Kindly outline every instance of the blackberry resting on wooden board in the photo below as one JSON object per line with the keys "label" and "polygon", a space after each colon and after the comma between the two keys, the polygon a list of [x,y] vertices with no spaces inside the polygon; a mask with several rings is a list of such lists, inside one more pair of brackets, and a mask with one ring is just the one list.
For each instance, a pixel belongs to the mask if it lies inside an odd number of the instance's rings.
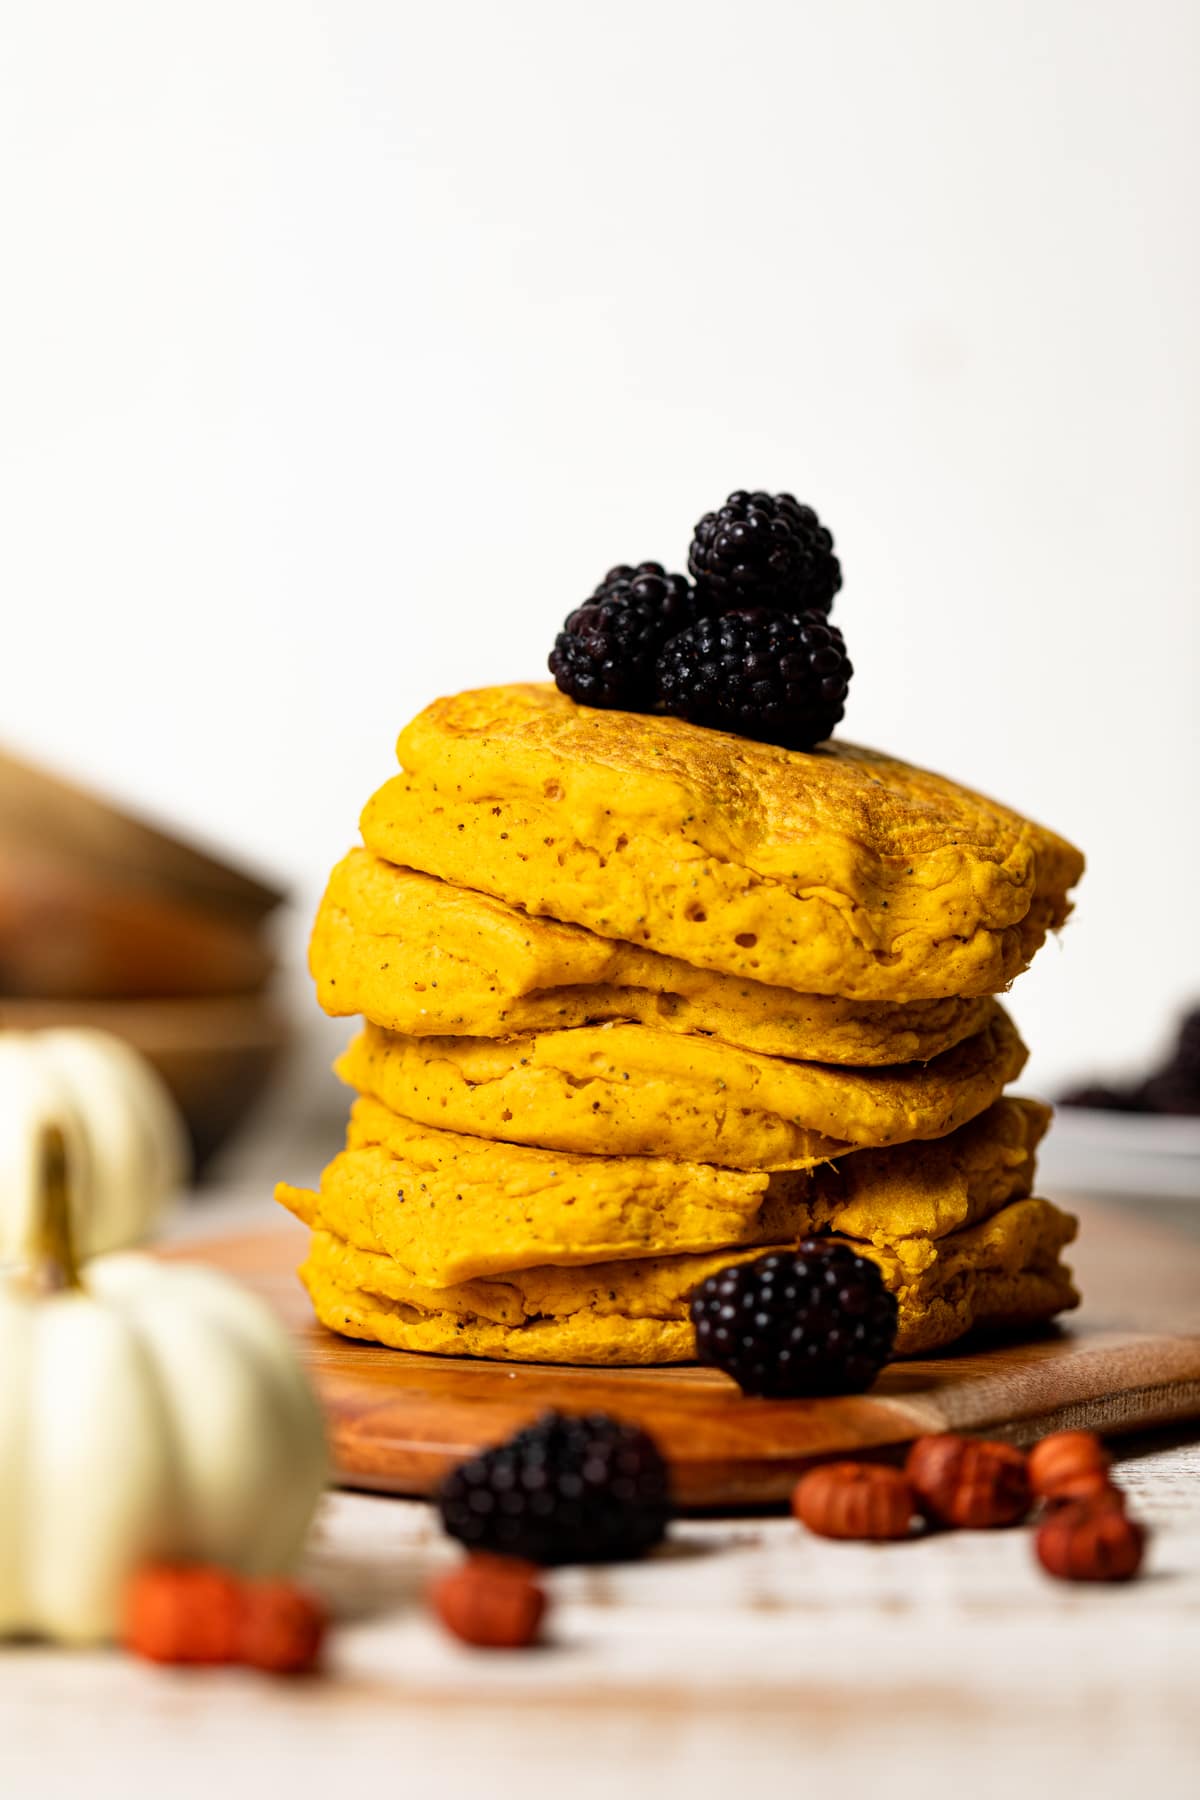
{"label": "blackberry resting on wooden board", "polygon": [[877,1266],[834,1238],[803,1239],[794,1252],[774,1252],[716,1273],[698,1287],[690,1304],[698,1357],[732,1376],[746,1393],[780,1398],[858,1392],[869,1387],[893,1351],[898,1321],[897,1299],[885,1287]]}

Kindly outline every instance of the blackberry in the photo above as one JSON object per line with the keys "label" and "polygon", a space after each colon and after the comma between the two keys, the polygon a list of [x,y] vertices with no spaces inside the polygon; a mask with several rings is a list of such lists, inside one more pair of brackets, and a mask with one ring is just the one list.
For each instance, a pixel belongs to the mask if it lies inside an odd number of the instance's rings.
{"label": "blackberry", "polygon": [[1200,1090],[1200,1006],[1189,1011],[1181,1022],[1171,1064],[1183,1078],[1191,1082]]}
{"label": "blackberry", "polygon": [[655,695],[655,660],[665,641],[696,618],[695,593],[684,575],[668,574],[660,563],[646,561],[635,566],[619,565],[610,570],[589,600],[567,617],[548,662],[559,689],[580,703],[599,708],[650,709]]}
{"label": "blackberry", "polygon": [[568,1416],[551,1412],[500,1445],[456,1467],[444,1481],[438,1502],[445,1531],[469,1549],[520,1558],[543,1565],[624,1560],[640,1557],[662,1540],[671,1508],[668,1469],[653,1439],[645,1432],[604,1415]]}
{"label": "blackberry", "polygon": [[1193,1008],[1182,1020],[1172,1054],[1145,1078],[1135,1083],[1111,1084],[1092,1082],[1071,1089],[1061,1097],[1061,1104],[1132,1113],[1200,1116],[1200,1008]]}
{"label": "blackberry", "polygon": [[590,603],[610,599],[632,599],[649,602],[661,612],[665,623],[671,626],[670,635],[692,622],[696,616],[694,590],[685,575],[667,572],[660,562],[644,561],[635,566],[620,564],[611,569],[594,591]]}
{"label": "blackberry", "polygon": [[701,610],[710,614],[759,605],[795,613],[812,610],[828,614],[843,580],[832,537],[811,507],[800,503],[790,494],[771,495],[765,492],[736,490],[719,510],[705,514],[696,526],[689,553],[689,568],[696,581]]}
{"label": "blackberry", "polygon": [[1059,1104],[1068,1107],[1134,1113],[1145,1110],[1138,1088],[1097,1082],[1088,1082],[1069,1089],[1059,1097]]}
{"label": "blackberry", "polygon": [[1136,1090],[1137,1104],[1135,1110],[1154,1114],[1192,1117],[1200,1115],[1200,1085],[1189,1079],[1176,1068],[1171,1066],[1149,1078]]}
{"label": "blackberry", "polygon": [[1182,1021],[1175,1046],[1169,1059],[1142,1084],[1138,1091],[1142,1109],[1150,1112],[1186,1116],[1200,1115],[1200,1007],[1189,1012]]}
{"label": "blackberry", "polygon": [[816,611],[797,616],[757,608],[700,620],[668,641],[657,662],[658,709],[706,726],[798,749],[809,749],[829,736],[844,714],[844,704],[853,670],[840,631]]}
{"label": "blackberry", "polygon": [[792,1251],[771,1253],[717,1272],[697,1288],[689,1305],[699,1359],[731,1374],[745,1393],[780,1398],[859,1392],[869,1387],[894,1349],[899,1309],[874,1263],[856,1254],[847,1242],[831,1238],[809,1238]]}

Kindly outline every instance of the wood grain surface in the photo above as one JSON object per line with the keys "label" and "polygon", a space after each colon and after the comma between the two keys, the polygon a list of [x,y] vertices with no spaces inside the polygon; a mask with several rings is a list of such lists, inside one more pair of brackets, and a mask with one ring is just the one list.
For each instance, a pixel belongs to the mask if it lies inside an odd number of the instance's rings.
{"label": "wood grain surface", "polygon": [[868,1395],[789,1403],[747,1399],[722,1375],[698,1367],[596,1370],[433,1357],[384,1349],[337,1337],[316,1324],[293,1272],[303,1253],[304,1233],[298,1226],[216,1240],[168,1252],[221,1267],[261,1293],[295,1332],[326,1409],[337,1472],[346,1485],[399,1494],[428,1495],[452,1464],[551,1407],[611,1411],[652,1430],[670,1461],[678,1503],[693,1509],[774,1503],[786,1498],[800,1468],[813,1457],[895,1451],[922,1432],[951,1428],[987,1432],[1022,1443],[1059,1427],[1087,1425],[1108,1432],[1129,1431],[1200,1416],[1200,1246],[1122,1211],[1089,1204],[1072,1258],[1085,1297],[1085,1306],[1061,1326],[1015,1342],[993,1338],[952,1353],[891,1365]]}

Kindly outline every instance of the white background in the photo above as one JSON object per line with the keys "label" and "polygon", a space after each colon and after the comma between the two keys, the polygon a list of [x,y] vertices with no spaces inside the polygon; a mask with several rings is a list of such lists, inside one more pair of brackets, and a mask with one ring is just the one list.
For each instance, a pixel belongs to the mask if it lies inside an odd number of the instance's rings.
{"label": "white background", "polygon": [[539,673],[558,622],[614,561],[657,555],[681,567],[692,521],[734,485],[790,487],[835,529],[847,576],[837,611],[857,667],[845,731],[993,791],[1079,840],[1091,858],[1076,920],[1015,992],[1043,1084],[1089,1064],[1120,1068],[1156,1046],[1176,1005],[1200,991],[1196,778],[1200,251],[1198,247],[1200,5],[1193,0],[895,0],[360,3],[53,4],[8,6],[0,30],[0,603],[3,619],[0,737],[286,876],[306,912],[370,790],[390,772],[396,729],[437,691]]}

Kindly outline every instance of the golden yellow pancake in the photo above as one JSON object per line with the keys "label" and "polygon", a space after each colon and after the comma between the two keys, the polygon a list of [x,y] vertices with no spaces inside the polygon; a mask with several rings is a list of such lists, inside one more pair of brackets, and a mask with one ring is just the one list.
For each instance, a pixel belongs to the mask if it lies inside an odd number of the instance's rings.
{"label": "golden yellow pancake", "polygon": [[308,958],[322,1008],[334,1016],[360,1015],[401,1034],[499,1036],[621,1020],[680,1032],[707,1034],[763,1054],[865,1066],[928,1060],[981,1029],[989,1013],[988,997],[924,1000],[906,1006],[806,994],[704,969],[555,920],[531,916],[496,898],[388,863],[364,849],[356,849],[334,868],[314,926]]}
{"label": "golden yellow pancake", "polygon": [[402,732],[397,748],[403,771],[374,795],[361,819],[365,843],[385,859],[497,896],[530,913],[570,921],[705,968],[799,991],[892,1002],[999,992],[1028,964],[1049,929],[1061,925],[1084,863],[1071,844],[995,802],[888,756],[835,740],[812,754],[785,750],[672,719],[584,709],[547,684],[484,689],[436,701]]}
{"label": "golden yellow pancake", "polygon": [[[334,1331],[403,1349],[513,1360],[593,1364],[634,1364],[688,1361],[695,1355],[687,1309],[691,1293],[709,1274],[756,1253],[747,1250],[570,1268],[545,1267],[450,1288],[429,1289],[390,1257],[359,1250],[327,1231],[317,1230],[301,1272],[319,1319]],[[916,1276],[910,1276],[888,1252],[857,1245],[876,1262],[899,1303],[898,1355],[915,1354],[945,1345],[975,1326],[1032,1322],[1078,1303],[1069,1272],[1057,1259],[1074,1234],[1076,1221],[1044,1200],[1024,1199],[937,1242],[935,1258]]]}
{"label": "golden yellow pancake", "polygon": [[1033,1101],[1005,1098],[946,1138],[859,1153],[808,1172],[750,1173],[663,1158],[585,1156],[496,1143],[417,1125],[367,1098],[355,1101],[345,1150],[324,1171],[319,1194],[281,1184],[276,1197],[299,1218],[360,1250],[389,1257],[431,1289],[548,1264],[568,1266],[691,1254],[788,1241],[827,1227],[889,1250],[908,1275],[915,1276],[936,1254],[932,1242],[1032,1192],[1035,1150],[1049,1120],[1049,1109]]}
{"label": "golden yellow pancake", "polygon": [[988,1107],[1023,1067],[1027,1053],[1008,1015],[995,1003],[986,1029],[929,1063],[865,1070],[766,1057],[710,1039],[684,1036],[631,1023],[581,1028],[502,1039],[405,1037],[368,1023],[335,1066],[347,1084],[409,1118],[472,1136],[586,1154],[671,1156],[745,1170],[804,1167],[862,1148],[944,1136]]}

